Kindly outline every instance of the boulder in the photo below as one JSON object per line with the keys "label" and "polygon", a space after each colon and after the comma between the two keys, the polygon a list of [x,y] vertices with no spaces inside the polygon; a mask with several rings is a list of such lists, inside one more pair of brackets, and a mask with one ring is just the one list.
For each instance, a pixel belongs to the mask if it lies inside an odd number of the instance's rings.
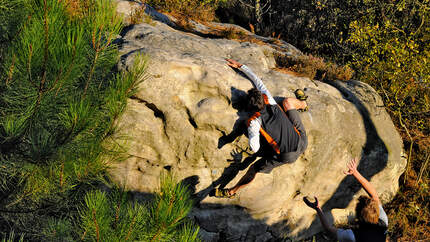
{"label": "boulder", "polygon": [[[207,38],[175,29],[161,22],[154,23],[129,26],[122,36],[120,49],[122,56],[118,67],[127,68],[133,64],[136,55],[142,53],[150,57],[148,77],[140,86],[140,90],[128,102],[127,109],[119,123],[120,133],[117,139],[129,147],[129,158],[123,162],[111,164],[110,174],[113,180],[120,183],[130,190],[147,193],[153,193],[158,187],[160,174],[167,171],[175,174],[178,179],[190,185],[198,203],[191,214],[204,230],[204,236],[210,240],[235,241],[267,241],[274,238],[304,238],[323,230],[314,211],[302,202],[303,196],[317,196],[325,212],[337,224],[345,223],[353,217],[356,198],[365,192],[353,178],[344,176],[347,162],[354,157],[359,157],[359,171],[372,182],[384,203],[391,201],[398,189],[398,179],[405,168],[406,163],[401,139],[384,107],[382,100],[369,85],[356,81],[332,81],[325,83],[291,74],[278,72],[273,53],[284,50],[270,46],[232,40]],[[209,192],[217,185],[232,187],[246,171],[237,163],[250,154],[247,136],[241,135],[225,142],[238,125],[247,119],[247,114],[237,108],[237,104],[252,85],[250,81],[240,73],[226,65],[225,58],[232,58],[250,67],[263,81],[275,99],[280,100],[285,97],[294,97],[294,89],[303,88],[308,96],[309,111],[300,114],[308,135],[309,146],[296,162],[276,168],[269,174],[258,173],[253,182],[244,188],[233,199],[222,199],[209,196]],[[289,45],[284,53],[300,55],[300,51]]]}

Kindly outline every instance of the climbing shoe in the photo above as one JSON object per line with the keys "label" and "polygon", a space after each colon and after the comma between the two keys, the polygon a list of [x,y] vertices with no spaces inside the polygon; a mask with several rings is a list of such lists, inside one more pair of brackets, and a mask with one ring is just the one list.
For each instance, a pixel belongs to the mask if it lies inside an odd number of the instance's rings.
{"label": "climbing shoe", "polygon": [[302,101],[306,101],[308,97],[302,89],[298,89],[294,91],[294,93],[297,99]]}
{"label": "climbing shoe", "polygon": [[[298,89],[294,91],[294,93],[296,97],[298,100],[306,102],[306,101],[308,97],[302,89]],[[301,112],[308,111],[308,106],[306,105],[307,106],[303,109],[299,109],[297,110]]]}

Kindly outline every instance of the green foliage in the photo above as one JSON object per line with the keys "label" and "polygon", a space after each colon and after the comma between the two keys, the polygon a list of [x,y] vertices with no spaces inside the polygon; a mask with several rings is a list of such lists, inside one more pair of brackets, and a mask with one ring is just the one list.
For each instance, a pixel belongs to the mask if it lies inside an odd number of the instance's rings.
{"label": "green foliage", "polygon": [[[114,8],[109,8],[106,1],[96,1],[85,19],[70,19],[62,3],[58,1],[32,1],[31,19],[22,30],[17,40],[10,44],[3,66],[0,100],[3,114],[0,120],[1,133],[0,142],[2,151],[11,154],[10,160],[19,159],[31,160],[43,166],[29,166],[28,187],[39,185],[48,189],[39,189],[47,195],[56,183],[45,181],[40,184],[33,182],[32,177],[37,177],[33,181],[41,181],[45,178],[60,181],[57,172],[47,172],[46,168],[54,169],[73,161],[69,159],[62,160],[60,155],[70,151],[81,157],[96,158],[103,148],[98,144],[103,140],[104,126],[109,118],[102,109],[90,112],[95,107],[102,107],[106,105],[96,97],[112,89],[105,81],[111,75],[109,71],[117,61],[116,47],[110,43],[121,29],[120,18],[113,18]],[[86,148],[76,149],[76,143]],[[104,24],[109,18],[111,25]],[[34,189],[31,194],[36,196]]]}
{"label": "green foliage", "polygon": [[[193,204],[189,192],[185,186],[181,185],[175,185],[175,182],[172,176],[162,176],[160,184],[160,190],[156,195],[154,204],[150,208],[150,215],[149,226],[151,237],[147,237],[152,241],[165,241],[172,240],[177,241],[175,237],[186,237],[191,239],[198,232],[187,229],[178,234],[175,228],[181,225],[182,222],[185,217],[191,210]],[[191,233],[189,235],[185,232]]]}
{"label": "green foliage", "polygon": [[165,176],[161,178],[161,189],[152,202],[148,204],[142,204],[138,202],[130,202],[128,194],[121,189],[115,188],[109,193],[98,191],[100,190],[88,192],[85,197],[85,204],[80,211],[82,236],[82,239],[88,241],[195,241],[199,241],[197,236],[198,230],[194,225],[187,221],[185,217],[189,212],[192,206],[192,202],[189,192],[186,187],[180,184],[176,184],[171,176]]}
{"label": "green foliage", "polygon": [[[16,241],[15,236],[15,235],[14,231],[11,231],[7,237],[2,237],[4,238],[0,241],[5,242],[12,242]],[[18,241],[21,242],[25,241],[24,240],[24,237],[25,236],[21,235]]]}
{"label": "green foliage", "polygon": [[[193,206],[189,193],[183,186],[174,184],[173,179],[167,178],[162,182],[161,195],[157,195],[153,204],[142,204],[130,201],[128,194],[118,188],[108,193],[93,189],[106,179],[107,161],[119,161],[123,158],[125,149],[113,140],[116,129],[116,122],[126,107],[128,98],[137,92],[138,85],[146,79],[147,57],[138,54],[133,65],[127,72],[114,69],[118,59],[117,47],[112,43],[121,30],[121,22],[109,0],[74,1],[40,0],[31,0],[27,9],[20,15],[32,17],[20,24],[15,40],[7,44],[7,48],[3,53],[0,76],[0,162],[0,231],[8,231],[12,228],[28,240],[47,241],[116,241],[155,240],[197,241],[197,229],[184,218]],[[16,239],[13,231],[2,235],[5,241],[12,241]],[[21,0],[13,0],[7,5],[0,1],[0,7],[16,6]]]}
{"label": "green foliage", "polygon": [[68,219],[60,219],[50,218],[47,222],[47,226],[43,229],[42,233],[45,241],[75,241],[74,238],[75,231],[73,230],[73,226],[70,220]]}
{"label": "green foliage", "polygon": [[[225,17],[229,19],[234,19],[246,28],[251,24],[254,26],[257,34],[265,36],[280,36],[289,43],[295,46],[304,52],[323,57],[329,60],[344,64],[344,59],[348,59],[348,48],[341,43],[348,35],[349,23],[354,20],[362,16],[362,1],[354,0],[317,0],[307,1],[285,0],[232,0],[230,4],[230,9],[226,9]],[[256,5],[259,1],[259,7]]]}
{"label": "green foliage", "polygon": [[[430,9],[428,1],[400,1],[394,4],[384,4],[378,1],[367,1],[368,6],[366,15],[360,19],[351,23],[351,35],[347,41],[357,48],[354,54],[352,63],[356,69],[361,69],[360,79],[371,84],[380,90],[385,99],[387,107],[394,112],[401,112],[406,119],[415,113],[430,112],[429,92],[430,88],[430,47],[427,43],[430,39]],[[430,127],[421,126],[429,132]]]}
{"label": "green foliage", "polygon": [[[145,79],[146,57],[137,55],[134,67],[127,71],[118,72],[114,69],[118,59],[117,46],[111,43],[119,33],[122,27],[120,18],[109,0],[96,0],[86,1],[72,9],[64,1],[48,0],[25,0],[26,8],[16,9],[16,14],[12,10],[21,4],[22,0],[12,0],[7,2],[0,2],[0,8],[6,7],[11,10],[8,21],[17,25],[6,23],[8,33],[2,36],[14,36],[13,40],[9,38],[0,63],[0,162],[0,194],[2,198],[0,202],[0,231],[8,231],[11,227],[32,240],[44,240],[54,236],[45,229],[53,227],[56,235],[69,239],[73,235],[66,229],[73,225],[77,214],[77,206],[88,189],[100,182],[104,182],[107,168],[106,162],[121,159],[123,150],[112,142],[112,136],[116,128],[116,121],[125,109],[128,97],[134,94],[139,83]],[[20,21],[12,18],[30,16]]]}
{"label": "green foliage", "polygon": [[351,63],[355,69],[360,70],[359,79],[372,85],[383,97],[386,108],[392,116],[396,125],[400,131],[409,153],[407,169],[403,176],[401,190],[390,206],[390,229],[393,238],[399,237],[403,240],[416,240],[428,238],[429,227],[427,222],[430,217],[428,192],[429,173],[425,171],[430,151],[430,46],[430,5],[428,0],[417,1],[413,0],[406,0],[388,3],[381,1],[369,0],[364,2],[365,6],[365,15],[350,24],[351,34],[347,41],[354,51]]}
{"label": "green foliage", "polygon": [[11,0],[13,1],[5,0],[0,0],[0,60],[3,59],[3,52],[6,48],[8,44],[16,37],[17,33],[22,26],[26,21],[28,16],[26,14],[29,8],[28,1],[24,0]]}

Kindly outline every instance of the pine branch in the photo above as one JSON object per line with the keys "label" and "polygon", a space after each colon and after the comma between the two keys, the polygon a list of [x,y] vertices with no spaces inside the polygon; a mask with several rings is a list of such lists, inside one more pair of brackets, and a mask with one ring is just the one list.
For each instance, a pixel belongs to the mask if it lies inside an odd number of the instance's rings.
{"label": "pine branch", "polygon": [[117,226],[119,219],[119,214],[121,205],[121,201],[118,201],[118,203],[116,207],[115,214],[115,219],[114,228],[117,228]]}
{"label": "pine branch", "polygon": [[96,229],[96,234],[97,242],[99,242],[100,239],[99,228],[96,218],[96,211],[94,208],[92,211],[93,219]]}
{"label": "pine branch", "polygon": [[157,237],[158,239],[158,237],[161,233],[162,229],[165,229],[165,225],[163,223],[161,227],[162,228],[158,228],[156,234],[152,237],[151,242],[155,240]]}
{"label": "pine branch", "polygon": [[[68,67],[64,77],[63,78],[63,79],[67,79],[69,76],[71,72],[74,65],[75,65],[76,53],[76,37],[74,40],[74,44],[72,48],[73,48],[72,55],[72,60],[69,66]],[[57,90],[55,94],[55,96],[57,96],[60,89],[62,85],[60,83],[60,85]],[[55,88],[55,84],[50,90],[50,91]],[[59,77],[58,78],[59,80]]]}
{"label": "pine branch", "polygon": [[54,82],[51,88],[45,91],[48,92],[49,92],[55,88],[58,83],[59,80],[62,74],[63,70],[63,68],[60,68],[58,76],[56,77]]}
{"label": "pine branch", "polygon": [[9,213],[18,214],[33,213],[41,210],[45,210],[50,208],[54,206],[55,205],[46,205],[38,208],[27,210],[19,209],[21,210],[1,210],[0,208],[0,213]]}
{"label": "pine branch", "polygon": [[89,75],[85,85],[85,88],[84,89],[82,98],[84,99],[86,95],[87,90],[89,86],[89,84],[92,78],[98,58],[99,54],[99,50],[97,48],[96,51],[92,66],[91,67]]}
{"label": "pine branch", "polygon": [[62,191],[63,189],[63,181],[64,167],[64,161],[62,161],[60,173],[60,187]]}
{"label": "pine branch", "polygon": [[29,44],[29,55],[27,63],[27,70],[28,78],[30,82],[34,88],[37,88],[37,86],[34,82],[32,78],[31,65],[32,58],[33,52],[32,44]]}
{"label": "pine branch", "polygon": [[86,229],[81,237],[81,241],[83,241],[86,235],[87,231]]}
{"label": "pine branch", "polygon": [[127,235],[125,239],[125,241],[128,241],[129,236],[130,236],[134,225],[136,220],[136,216],[134,216],[132,221],[129,227],[129,229]]}
{"label": "pine branch", "polygon": [[42,73],[42,78],[40,82],[38,96],[35,110],[37,110],[40,104],[42,97],[44,93],[44,87],[47,76],[47,69],[49,54],[48,46],[49,42],[49,28],[48,17],[47,0],[44,0],[44,21],[43,19],[45,36],[44,43],[44,55]]}
{"label": "pine branch", "polygon": [[14,68],[15,67],[16,55],[14,54],[13,53],[12,62],[8,72],[8,77],[5,82],[6,86],[8,85],[9,81],[13,80],[12,79]]}

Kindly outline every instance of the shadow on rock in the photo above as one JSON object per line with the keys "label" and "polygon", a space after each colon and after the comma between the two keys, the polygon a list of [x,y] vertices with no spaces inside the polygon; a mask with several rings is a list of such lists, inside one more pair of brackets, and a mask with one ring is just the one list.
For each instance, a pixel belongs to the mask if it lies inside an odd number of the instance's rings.
{"label": "shadow on rock", "polygon": [[[238,151],[238,150],[231,151],[232,159],[226,160],[231,163],[228,167],[224,168],[223,172],[219,178],[211,183],[207,188],[203,189],[197,193],[195,193],[195,188],[190,187],[190,191],[194,191],[194,197],[196,204],[200,203],[203,200],[208,196],[214,196],[215,192],[214,190],[216,187],[223,188],[233,180],[237,175],[241,171],[246,169],[252,162],[256,160],[257,157],[253,155],[249,156],[242,160],[242,154],[245,150]],[[187,180],[194,176],[189,177],[183,180]],[[195,186],[198,182],[194,184]]]}
{"label": "shadow on rock", "polygon": [[233,126],[232,130],[228,135],[223,132],[223,136],[220,137],[218,141],[218,149],[221,149],[225,145],[234,141],[234,140],[242,135],[247,135],[246,129],[246,121],[250,115],[245,111],[246,105],[246,97],[247,95],[245,91],[238,89],[234,87],[231,87],[231,96],[232,106],[237,112],[238,118],[235,122]]}
{"label": "shadow on rock", "polygon": [[[265,220],[252,219],[251,215],[247,213],[245,209],[238,206],[227,205],[223,204],[208,204],[200,202],[216,187],[224,188],[230,181],[236,177],[239,171],[247,168],[258,157],[251,155],[243,160],[240,154],[245,151],[235,151],[233,150],[231,154],[233,158],[229,166],[225,168],[221,176],[208,187],[195,194],[197,206],[192,215],[200,225],[205,236],[209,236],[207,241],[254,241],[260,239],[264,239],[261,241],[285,241],[282,239],[290,230],[287,225],[288,221],[285,220],[271,225],[267,225]],[[358,111],[362,117],[366,134],[366,141],[361,151],[361,159],[357,168],[360,173],[369,180],[375,175],[380,172],[386,167],[388,160],[388,151],[384,142],[380,137],[372,120],[369,111],[363,103],[356,95],[353,91],[355,86],[360,84],[357,82],[350,82],[347,84],[332,83],[330,84],[340,91],[345,99],[352,103]],[[322,206],[323,211],[330,211],[335,208],[346,208],[353,199],[354,195],[360,191],[361,187],[359,183],[351,176],[346,176],[340,183],[331,197]],[[218,144],[218,149],[234,141],[237,137],[247,133],[245,124],[246,116],[240,114],[242,109],[237,109],[239,117],[235,123],[232,132],[221,137]],[[232,87],[232,99],[237,98],[232,105],[241,105],[242,98],[246,97],[246,93]],[[296,234],[300,237],[321,227],[318,217],[316,217],[309,228]],[[184,183],[187,179],[191,190],[195,193],[195,187],[198,183],[198,177],[194,176],[185,179]],[[318,241],[330,241],[320,234],[318,234]],[[328,220],[333,221],[333,217],[331,213],[327,213]],[[282,102],[283,98],[276,96],[276,102]],[[264,237],[259,238],[255,231]],[[241,219],[247,218],[245,222]],[[237,226],[238,231],[234,231]]]}
{"label": "shadow on rock", "polygon": [[[236,149],[231,151],[232,159],[227,160],[230,165],[223,170],[222,175],[209,186],[196,194],[195,195],[196,203],[198,203],[209,195],[214,197],[214,191],[215,187],[224,188],[228,183],[234,179],[241,170],[245,170],[257,157],[253,155],[246,157],[242,162],[243,153],[247,153],[247,150]],[[232,107],[237,110],[238,119],[235,122],[233,126],[232,130],[228,135],[223,132],[223,136],[220,137],[218,141],[218,149],[220,149],[225,145],[231,143],[239,137],[243,135],[247,136],[247,132],[246,121],[250,115],[245,111],[247,101],[246,98],[247,95],[245,91],[238,89],[234,87],[231,87],[231,93]]]}
{"label": "shadow on rock", "polygon": [[[355,85],[359,85],[359,82],[351,81],[346,83],[328,82],[327,83],[339,90],[345,99],[355,105],[363,119],[366,135],[366,142],[362,149],[360,157],[361,157],[357,169],[369,182],[373,176],[380,172],[386,167],[388,160],[388,151],[384,142],[380,137],[371,118],[368,110],[363,103],[351,90]],[[361,185],[351,176],[346,176],[340,183],[330,199],[325,202],[321,208],[325,212],[328,219],[332,222],[333,220],[333,216],[331,210],[335,208],[346,208],[353,199],[354,195],[360,191]],[[318,217],[315,218],[308,230],[312,230],[317,227],[321,226]],[[302,231],[298,234],[302,234],[306,231]],[[350,85],[351,89],[348,88]]]}

